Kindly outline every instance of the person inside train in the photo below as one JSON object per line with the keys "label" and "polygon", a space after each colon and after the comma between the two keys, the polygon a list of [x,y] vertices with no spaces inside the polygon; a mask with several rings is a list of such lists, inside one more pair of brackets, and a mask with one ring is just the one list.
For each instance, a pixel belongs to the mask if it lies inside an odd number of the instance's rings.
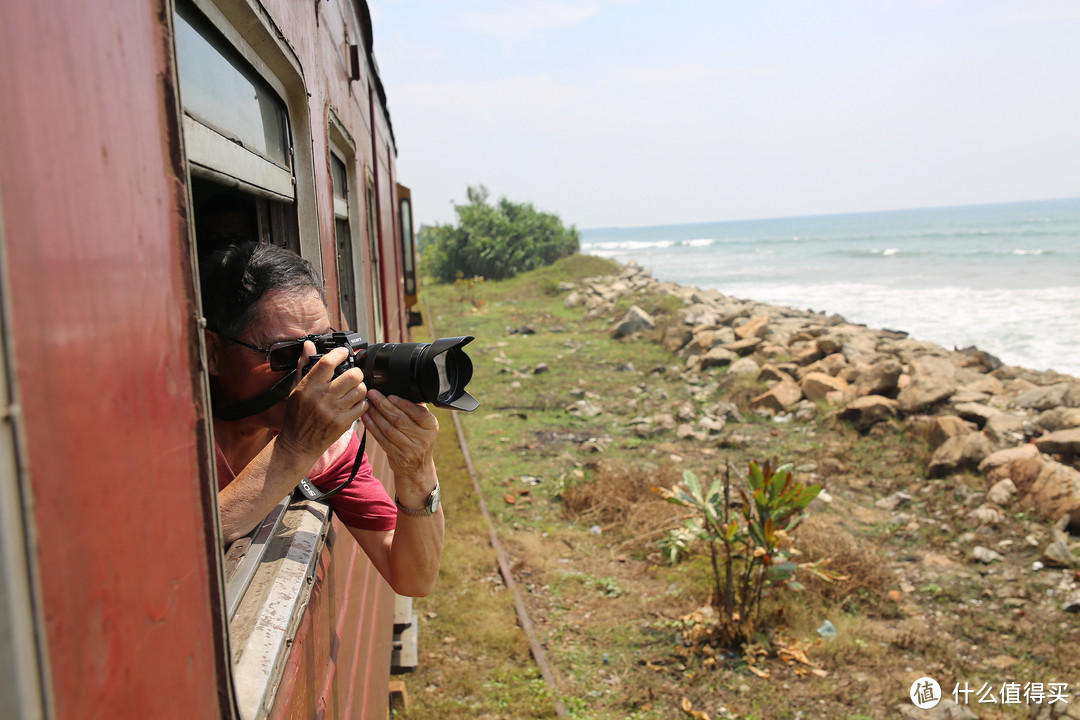
{"label": "person inside train", "polygon": [[[351,368],[334,378],[334,370],[347,356],[349,349],[335,347],[303,374],[315,347],[310,338],[332,331],[322,283],[311,263],[290,251],[267,243],[248,242],[219,249],[203,261],[200,272],[206,328],[206,348],[211,388],[221,524],[225,543],[249,533],[303,477],[320,490],[330,490],[353,478],[342,490],[327,500],[395,593],[423,597],[435,586],[442,553],[444,526],[433,448],[439,427],[437,419],[425,406],[367,388],[360,368]],[[359,419],[368,437],[383,449],[395,479],[396,497],[392,500],[373,472],[353,423]]]}

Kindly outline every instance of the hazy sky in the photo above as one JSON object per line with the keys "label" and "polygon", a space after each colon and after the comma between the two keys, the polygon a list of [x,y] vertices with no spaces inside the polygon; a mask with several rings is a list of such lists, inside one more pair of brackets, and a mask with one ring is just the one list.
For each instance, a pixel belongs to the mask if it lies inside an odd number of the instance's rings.
{"label": "hazy sky", "polygon": [[416,224],[456,221],[453,204],[466,202],[466,186],[484,183],[494,196],[530,202],[580,229],[832,213],[1080,196],[1080,0],[371,0],[376,53],[397,141],[399,180],[413,189]]}

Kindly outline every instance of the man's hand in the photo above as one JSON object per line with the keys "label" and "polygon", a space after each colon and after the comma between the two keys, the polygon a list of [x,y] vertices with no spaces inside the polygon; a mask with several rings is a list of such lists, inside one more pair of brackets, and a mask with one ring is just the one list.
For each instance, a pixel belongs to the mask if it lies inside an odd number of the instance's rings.
{"label": "man's hand", "polygon": [[361,418],[367,430],[385,452],[390,466],[394,473],[398,495],[402,503],[408,507],[419,507],[434,488],[436,480],[433,450],[439,427],[438,419],[424,406],[396,396],[387,397],[375,389],[367,392],[368,408]]}
{"label": "man's hand", "polygon": [[[349,352],[348,348],[338,347],[323,356],[299,382],[287,399],[285,418],[282,429],[276,440],[279,449],[303,459],[309,466],[361,416],[369,409],[363,373],[359,368],[351,368],[334,379],[334,369],[345,360]],[[314,344],[309,341],[298,364],[299,373],[315,352]]]}

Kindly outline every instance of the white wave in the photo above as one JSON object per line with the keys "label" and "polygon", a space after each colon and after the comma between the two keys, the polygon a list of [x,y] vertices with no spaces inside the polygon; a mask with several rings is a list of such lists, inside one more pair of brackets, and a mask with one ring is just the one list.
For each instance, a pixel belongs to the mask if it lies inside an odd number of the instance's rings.
{"label": "white wave", "polygon": [[1030,255],[1037,256],[1045,254],[1046,251],[1042,249],[1027,250],[1023,249],[1014,249],[1011,254],[1018,255]]}

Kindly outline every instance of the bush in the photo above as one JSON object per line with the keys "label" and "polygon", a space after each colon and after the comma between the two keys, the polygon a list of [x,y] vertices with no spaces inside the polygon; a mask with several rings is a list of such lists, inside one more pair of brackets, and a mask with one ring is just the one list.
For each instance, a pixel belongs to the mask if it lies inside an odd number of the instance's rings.
{"label": "bush", "polygon": [[[741,485],[733,488],[729,472],[713,481],[707,492],[693,472],[684,471],[684,486],[671,489],[655,488],[656,492],[670,502],[693,511],[685,526],[674,530],[660,544],[670,561],[674,562],[692,553],[695,544],[702,543],[707,547],[713,574],[713,605],[720,614],[713,632],[720,645],[727,648],[741,647],[752,640],[759,629],[763,592],[768,586],[798,590],[803,587],[794,577],[800,569],[827,581],[834,581],[837,577],[822,567],[827,561],[799,564],[792,559],[796,554],[790,535],[806,516],[805,509],[821,490],[819,485],[805,486],[793,479],[789,464],[774,468],[767,461],[763,467],[752,461]],[[732,490],[738,494],[738,510],[733,513]]]}
{"label": "bush", "polygon": [[559,259],[576,253],[579,248],[579,233],[573,226],[565,227],[557,215],[536,211],[530,203],[512,203],[504,197],[495,205],[488,205],[488,190],[481,185],[468,188],[469,205],[455,205],[459,221],[457,226],[448,225],[425,226],[420,233],[420,250],[426,272],[442,282],[452,282],[461,277],[481,277],[492,280],[504,279],[551,264]]}

